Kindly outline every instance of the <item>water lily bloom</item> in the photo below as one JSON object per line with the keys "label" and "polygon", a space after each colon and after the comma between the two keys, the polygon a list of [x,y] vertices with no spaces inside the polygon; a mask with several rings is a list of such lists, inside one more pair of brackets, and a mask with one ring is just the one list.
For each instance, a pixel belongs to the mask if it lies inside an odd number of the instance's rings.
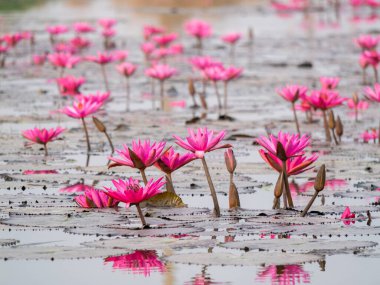
{"label": "water lily bloom", "polygon": [[370,87],[366,87],[364,90],[364,92],[367,98],[372,101],[380,103],[380,85],[379,83],[375,83],[373,88]]}
{"label": "water lily bloom", "polygon": [[166,174],[167,188],[168,191],[171,192],[175,193],[175,192],[171,175],[174,171],[184,166],[197,158],[193,153],[186,153],[182,155],[181,154],[174,151],[173,148],[171,148],[163,154],[155,163],[154,165],[159,169]]}
{"label": "water lily bloom", "polygon": [[179,136],[174,135],[172,136],[176,139],[175,143],[181,147],[189,151],[194,153],[196,157],[201,159],[203,166],[208,182],[214,205],[214,211],[217,217],[221,216],[220,215],[220,210],[216,193],[209,171],[204,155],[205,153],[213,151],[217,149],[233,147],[229,144],[220,144],[226,134],[225,130],[218,133],[213,133],[215,132],[206,128],[199,128],[198,130],[188,129],[189,136],[182,140]]}
{"label": "water lily bloom", "polygon": [[[111,28],[107,28],[109,29],[104,29],[101,34],[102,34],[103,37],[107,39],[112,38],[114,35],[115,37],[116,32],[117,31]],[[108,46],[107,43],[106,46]]]}
{"label": "water lily bloom", "polygon": [[60,90],[61,95],[65,96],[69,95],[72,96],[79,95],[80,93],[79,89],[86,80],[82,77],[77,77],[70,75],[68,75],[68,76],[56,79],[58,85]]}
{"label": "water lily bloom", "polygon": [[346,98],[341,97],[338,92],[333,91],[329,90],[325,89],[327,90],[313,91],[312,91],[311,95],[306,97],[305,97],[308,101],[314,108],[322,110],[323,114],[324,125],[325,131],[326,141],[330,142],[331,140],[331,136],[327,121],[326,109],[327,110],[337,106],[342,105]]}
{"label": "water lily bloom", "polygon": [[63,25],[55,25],[53,26],[49,26],[46,28],[47,32],[53,35],[56,35],[65,33],[69,31],[69,28],[67,26]]}
{"label": "water lily bloom", "polygon": [[372,140],[374,141],[375,143],[377,138],[378,140],[379,136],[378,130],[374,129],[370,129],[372,130],[367,130],[361,134],[361,137],[365,143],[367,143]]}
{"label": "water lily bloom", "polygon": [[128,55],[128,51],[124,50],[117,50],[112,52],[113,61],[120,62],[121,62],[127,59]]}
{"label": "water lily bloom", "polygon": [[228,108],[228,86],[229,82],[240,77],[243,71],[243,68],[239,68],[232,66],[231,66],[227,68],[224,68],[222,76],[222,78],[221,78],[224,82],[224,116],[227,116]]}
{"label": "water lily bloom", "polygon": [[59,111],[70,117],[78,119],[81,119],[83,126],[85,134],[87,145],[87,149],[89,153],[91,151],[91,149],[88,132],[86,124],[84,118],[96,112],[103,106],[103,102],[98,102],[94,100],[89,100],[82,96],[80,96],[75,100],[71,106],[67,106],[61,110]]}
{"label": "water lily bloom", "polygon": [[109,157],[109,159],[114,162],[108,165],[109,168],[119,166],[126,166],[139,169],[142,175],[145,184],[147,181],[144,170],[149,167],[155,164],[160,157],[164,154],[164,150],[166,143],[162,141],[160,142],[155,142],[151,143],[150,140],[145,140],[143,141],[139,140],[137,142],[132,140],[132,148],[130,148],[125,144],[123,145],[123,149],[117,150],[115,151],[121,158],[113,157]]}
{"label": "water lily bloom", "polygon": [[187,34],[192,36],[196,38],[197,40],[199,49],[202,50],[203,46],[203,39],[211,36],[212,32],[212,30],[211,25],[206,22],[202,20],[194,19],[190,20],[185,23],[185,30]]}
{"label": "water lily bloom", "polygon": [[[342,219],[344,224],[346,225],[350,225],[351,222],[350,219],[354,219],[356,217],[355,213],[352,213],[349,207],[346,207],[345,211],[342,213],[341,218]],[[353,220],[352,223],[355,223]]]}
{"label": "water lily bloom", "polygon": [[84,99],[84,100],[93,102],[103,104],[108,100],[110,96],[110,92],[103,92],[97,91],[96,93],[84,94],[80,94],[80,96],[79,97]]}
{"label": "water lily bloom", "polygon": [[327,89],[329,90],[336,89],[338,86],[340,79],[339,77],[323,77],[319,78],[319,80],[321,82],[322,88],[323,89]]}
{"label": "water lily bloom", "polygon": [[91,43],[90,40],[84,38],[79,36],[77,36],[70,40],[71,47],[72,46],[76,49],[80,51],[90,46]]}
{"label": "water lily bloom", "polygon": [[169,34],[157,35],[153,37],[153,41],[158,45],[162,47],[166,47],[167,46],[178,38],[178,35],[175,33],[171,33]]}
{"label": "water lily bloom", "polygon": [[44,54],[40,55],[36,54],[32,56],[32,60],[34,65],[39,66],[43,65],[46,61],[47,56]]}
{"label": "water lily bloom", "polygon": [[156,79],[160,81],[160,88],[161,108],[163,111],[164,107],[164,84],[165,80],[166,80],[177,74],[177,70],[165,64],[156,64],[149,68],[145,71],[145,74],[150,77]]}
{"label": "water lily bloom", "polygon": [[108,29],[113,27],[117,22],[115,19],[109,18],[103,18],[98,20],[98,24],[102,26],[104,29]]}
{"label": "water lily bloom", "polygon": [[61,68],[61,76],[62,74],[64,69],[67,68],[71,69],[72,68],[80,62],[80,57],[72,55],[71,53],[54,53],[48,55],[48,59],[53,66]]}
{"label": "water lily bloom", "polygon": [[160,193],[161,193],[161,189],[165,184],[165,182],[162,182],[162,177],[155,181],[152,179],[147,182],[145,186],[140,186],[139,181],[134,179],[132,177],[127,180],[113,180],[112,183],[116,189],[105,187],[106,192],[109,196],[118,201],[125,203],[127,208],[131,205],[135,205],[138,211],[143,227],[145,227],[146,223],[139,204]]}
{"label": "water lily bloom", "polygon": [[372,50],[376,48],[380,40],[380,38],[376,36],[368,35],[360,35],[359,37],[355,39],[355,43],[364,51],[365,50]]}
{"label": "water lily bloom", "polygon": [[30,129],[22,132],[22,135],[27,139],[31,141],[30,145],[35,143],[44,145],[45,152],[45,155],[48,155],[47,147],[47,143],[55,140],[65,129],[60,127],[56,127],[56,128],[47,129],[43,128],[42,129],[38,128]]}
{"label": "water lily bloom", "polygon": [[196,57],[191,57],[189,61],[192,65],[195,68],[202,71],[206,69],[206,68],[218,66],[223,68],[223,64],[221,62],[214,59],[208,56],[198,56]]}
{"label": "water lily bloom", "polygon": [[145,277],[149,276],[151,272],[165,272],[166,268],[164,263],[158,259],[156,252],[153,250],[137,250],[133,253],[119,256],[113,256],[105,258],[104,262],[111,262],[113,263],[112,267],[115,269],[119,269],[126,270],[135,274],[141,274],[145,276]]}
{"label": "water lily bloom", "polygon": [[95,31],[94,27],[92,27],[89,23],[85,22],[76,22],[78,23],[74,23],[73,26],[76,33],[89,33]]}
{"label": "water lily bloom", "polygon": [[135,72],[137,68],[137,66],[131,63],[127,62],[123,62],[116,67],[117,71],[121,74],[126,78],[126,82],[127,100],[127,111],[129,111],[130,101],[130,84],[129,79]]}
{"label": "water lily bloom", "polygon": [[155,45],[153,43],[147,42],[142,44],[141,44],[140,48],[142,52],[143,52],[145,56],[145,60],[148,60],[149,58],[149,57],[155,49]]}
{"label": "water lily bloom", "polygon": [[100,65],[102,73],[105,86],[106,90],[109,92],[109,85],[106,72],[105,65],[113,61],[114,61],[114,56],[111,54],[104,52],[98,52],[96,56],[88,56],[87,55],[86,60],[91,61]]}
{"label": "water lily bloom", "polygon": [[372,50],[368,51],[364,51],[363,53],[363,57],[365,60],[367,64],[372,66],[374,73],[375,81],[378,82],[379,82],[378,73],[377,69],[380,62],[380,53],[375,50]]}
{"label": "water lily bloom", "polygon": [[163,28],[151,25],[145,25],[143,28],[143,32],[144,38],[145,40],[149,40],[151,37],[151,36],[159,34],[164,33],[164,29]]}
{"label": "water lily bloom", "polygon": [[91,189],[87,189],[83,195],[79,195],[74,198],[75,202],[81,207],[86,208],[108,208],[115,207],[119,204],[119,200],[115,200],[104,192],[104,191],[93,188],[89,188]]}
{"label": "water lily bloom", "polygon": [[221,38],[225,43],[232,44],[232,45],[236,43],[241,37],[242,36],[241,33],[229,33],[227,34],[222,36]]}
{"label": "water lily bloom", "polygon": [[0,39],[5,42],[8,47],[12,48],[16,46],[23,38],[21,33],[14,33],[10,34],[7,34],[3,35]]}
{"label": "water lily bloom", "polygon": [[359,101],[356,104],[352,98],[349,98],[347,101],[347,106],[351,109],[364,110],[368,109],[369,105],[369,103],[368,102],[363,100]]}

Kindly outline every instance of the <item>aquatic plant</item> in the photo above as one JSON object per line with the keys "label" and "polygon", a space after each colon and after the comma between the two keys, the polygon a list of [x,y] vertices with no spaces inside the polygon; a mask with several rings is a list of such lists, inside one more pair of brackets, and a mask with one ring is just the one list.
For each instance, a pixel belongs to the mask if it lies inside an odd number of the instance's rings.
{"label": "aquatic plant", "polygon": [[32,129],[26,130],[22,132],[23,137],[24,137],[32,142],[29,144],[35,144],[33,143],[41,144],[44,146],[45,156],[49,155],[48,154],[47,144],[52,141],[56,140],[57,138],[61,133],[65,131],[65,129],[60,127],[53,128],[49,129],[43,128],[41,129],[36,127]]}

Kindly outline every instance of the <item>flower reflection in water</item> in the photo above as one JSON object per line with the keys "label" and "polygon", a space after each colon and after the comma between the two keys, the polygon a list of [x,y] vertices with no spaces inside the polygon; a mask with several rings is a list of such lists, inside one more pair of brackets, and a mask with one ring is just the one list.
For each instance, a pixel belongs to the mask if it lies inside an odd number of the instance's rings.
{"label": "flower reflection in water", "polygon": [[[300,185],[298,184],[293,180],[289,185],[290,187],[290,192],[300,194],[314,189],[314,181],[309,181]],[[347,182],[343,179],[331,179],[326,181],[325,185],[325,189],[330,190],[338,190],[343,187],[347,186]]]}
{"label": "flower reflection in water", "polygon": [[112,262],[113,269],[120,269],[125,270],[134,274],[141,274],[145,276],[145,277],[150,276],[150,272],[165,272],[166,270],[165,264],[159,260],[157,256],[156,251],[152,250],[137,250],[133,253],[119,256],[113,256],[105,258],[105,263]]}
{"label": "flower reflection in water", "polygon": [[303,269],[302,265],[285,265],[281,266],[275,265],[271,265],[261,269],[258,274],[256,280],[260,282],[265,282],[270,279],[272,285],[290,285],[310,283],[310,274]]}
{"label": "flower reflection in water", "polygon": [[21,174],[26,175],[44,174],[57,174],[59,173],[55,170],[26,170]]}
{"label": "flower reflection in water", "polygon": [[85,183],[75,183],[77,184],[70,185],[66,187],[61,188],[59,191],[60,192],[73,193],[80,192],[84,192],[89,190],[93,188],[92,186],[84,184]]}
{"label": "flower reflection in water", "polygon": [[193,277],[192,277],[191,281],[185,282],[184,285],[226,285],[231,283],[227,282],[229,283],[223,282],[217,282],[213,281],[209,274],[207,272],[207,266],[203,266],[201,273],[196,275]]}

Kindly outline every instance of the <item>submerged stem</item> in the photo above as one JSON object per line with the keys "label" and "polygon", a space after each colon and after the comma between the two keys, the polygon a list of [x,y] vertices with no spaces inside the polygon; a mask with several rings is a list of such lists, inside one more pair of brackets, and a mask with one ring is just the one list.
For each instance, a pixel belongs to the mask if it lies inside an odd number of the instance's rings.
{"label": "submerged stem", "polygon": [[215,189],[211,178],[207,164],[205,159],[204,157],[200,160],[202,160],[202,162],[205,173],[209,186],[210,190],[214,205],[214,212],[217,217],[220,217],[220,210],[218,201]]}
{"label": "submerged stem", "polygon": [[89,136],[85,120],[84,118],[81,118],[83,126],[85,133],[86,140],[87,144],[87,151],[90,152],[91,150],[90,142],[89,140]]}

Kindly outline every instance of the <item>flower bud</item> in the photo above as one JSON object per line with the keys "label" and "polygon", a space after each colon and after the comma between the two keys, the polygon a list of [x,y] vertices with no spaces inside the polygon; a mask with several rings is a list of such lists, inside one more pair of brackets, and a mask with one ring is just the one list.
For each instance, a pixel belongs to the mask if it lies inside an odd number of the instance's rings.
{"label": "flower bud", "polygon": [[322,191],[323,190],[325,186],[326,172],[325,168],[325,164],[323,164],[320,168],[317,174],[314,184],[314,189],[318,192]]}
{"label": "flower bud", "polygon": [[104,124],[97,118],[95,116],[91,117],[93,118],[93,121],[96,127],[99,131],[103,133],[106,132],[106,128]]}
{"label": "flower bud", "polygon": [[230,148],[226,150],[224,154],[225,158],[225,161],[228,172],[232,174],[235,171],[237,163],[235,158],[233,150]]}
{"label": "flower bud", "polygon": [[193,96],[197,93],[196,92],[194,84],[193,79],[190,78],[188,81],[188,89],[191,96]]}
{"label": "flower bud", "polygon": [[336,124],[333,111],[331,110],[329,113],[329,117],[328,124],[330,129],[334,129],[336,126]]}
{"label": "flower bud", "polygon": [[274,193],[275,197],[278,199],[280,198],[283,192],[284,180],[284,174],[281,170],[281,172],[279,176],[275,186]]}
{"label": "flower bud", "polygon": [[344,131],[343,125],[339,116],[337,116],[336,125],[336,133],[340,138],[343,134],[343,129]]}

